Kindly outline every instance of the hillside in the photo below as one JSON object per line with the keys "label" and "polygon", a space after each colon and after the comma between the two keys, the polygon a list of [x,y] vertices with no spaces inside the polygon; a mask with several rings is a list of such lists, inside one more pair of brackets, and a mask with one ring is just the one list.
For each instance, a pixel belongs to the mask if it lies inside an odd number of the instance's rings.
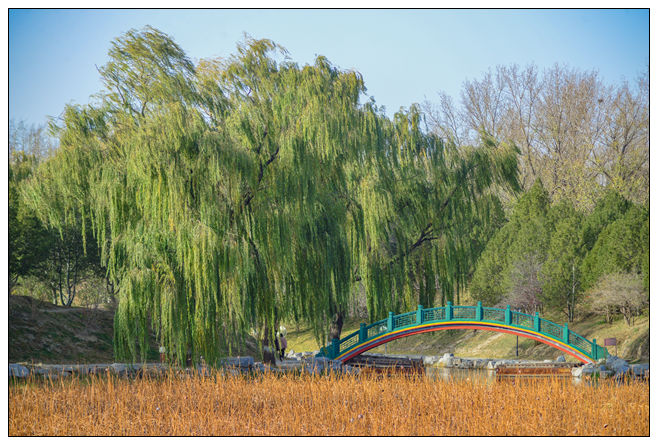
{"label": "hillside", "polygon": [[[406,337],[371,350],[370,352],[396,354],[440,355],[451,352],[457,356],[473,358],[516,358],[516,336],[507,334],[475,330],[455,330],[453,331],[441,331]],[[583,317],[570,324],[571,329],[589,339],[596,338],[599,344],[603,344],[603,338],[616,337],[618,342],[616,354],[630,362],[647,362],[649,358],[649,315],[645,314],[636,319],[632,326],[627,326],[623,319],[616,320],[611,324],[605,323],[600,317],[594,316]],[[526,338],[518,337],[518,358],[542,360],[555,358],[563,353],[549,346]],[[288,349],[298,352],[308,350],[317,350],[318,346],[313,337],[311,328],[304,328],[293,330],[291,325],[288,329]],[[349,334],[358,328],[360,320],[348,320],[343,327],[343,336]],[[615,347],[609,347],[610,353],[615,354]]]}
{"label": "hillside", "polygon": [[[67,308],[22,295],[10,295],[8,309],[9,363],[72,364],[99,363],[111,363],[115,361],[113,353],[113,326],[114,312],[106,309],[90,309],[78,307]],[[244,345],[239,345],[233,349],[232,354],[225,350],[224,355],[256,355],[255,341],[249,337]],[[152,336],[147,361],[155,361],[160,360],[157,351],[158,347],[155,337]]]}
{"label": "hillside", "polygon": [[8,309],[9,362],[74,363],[105,363],[113,361],[112,339],[113,335],[113,313],[108,310],[73,307],[67,308],[40,301],[27,296],[10,295]]}

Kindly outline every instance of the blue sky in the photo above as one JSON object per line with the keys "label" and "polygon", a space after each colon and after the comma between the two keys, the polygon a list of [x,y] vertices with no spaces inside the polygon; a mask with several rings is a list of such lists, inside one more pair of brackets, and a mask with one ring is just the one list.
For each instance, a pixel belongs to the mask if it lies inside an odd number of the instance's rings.
{"label": "blue sky", "polygon": [[66,103],[89,103],[89,97],[102,89],[96,68],[106,63],[110,41],[129,29],[151,25],[170,35],[193,59],[230,55],[245,32],[256,38],[269,38],[287,48],[293,60],[301,64],[313,62],[315,55],[323,55],[342,69],[355,69],[363,75],[368,92],[390,115],[401,107],[427,99],[436,100],[436,92],[443,90],[457,99],[463,80],[479,78],[487,69],[500,65],[535,63],[541,70],[558,63],[585,70],[597,70],[605,82],[633,81],[649,64],[649,10],[9,10],[9,118],[35,124],[45,123],[48,116],[59,116]]}

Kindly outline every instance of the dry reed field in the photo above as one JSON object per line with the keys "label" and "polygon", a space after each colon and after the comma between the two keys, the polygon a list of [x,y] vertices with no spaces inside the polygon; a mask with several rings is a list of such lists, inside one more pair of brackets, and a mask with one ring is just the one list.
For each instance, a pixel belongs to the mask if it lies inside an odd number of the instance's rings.
{"label": "dry reed field", "polygon": [[538,379],[491,383],[465,381],[436,381],[424,377],[330,376],[286,375],[265,374],[253,377],[231,376],[217,373],[210,377],[169,375],[161,378],[130,379],[111,377],[72,378],[55,381],[32,381],[9,384],[9,436],[101,435],[105,436],[216,435],[233,436],[298,435],[445,435],[449,436],[566,435],[588,436],[599,435],[644,436],[649,435],[649,384],[640,382],[621,384],[603,381],[595,385],[574,385],[570,379]]}

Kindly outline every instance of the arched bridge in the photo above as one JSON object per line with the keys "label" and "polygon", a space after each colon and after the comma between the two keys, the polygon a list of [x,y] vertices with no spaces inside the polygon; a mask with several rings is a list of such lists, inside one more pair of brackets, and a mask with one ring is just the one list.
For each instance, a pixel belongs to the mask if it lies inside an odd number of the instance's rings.
{"label": "arched bridge", "polygon": [[389,312],[388,318],[368,325],[363,322],[358,330],[340,339],[332,339],[332,343],[322,348],[318,355],[343,362],[372,348],[402,337],[434,331],[453,329],[476,329],[508,333],[540,341],[564,352],[585,363],[594,362],[609,355],[607,349],[598,345],[595,339],[590,341],[570,330],[567,324],[560,325],[539,317],[538,313],[531,315],[511,310],[509,304],[506,309],[483,307],[480,302],[475,306],[454,306],[448,301],[447,306],[426,309],[420,304],[417,310],[397,315]]}

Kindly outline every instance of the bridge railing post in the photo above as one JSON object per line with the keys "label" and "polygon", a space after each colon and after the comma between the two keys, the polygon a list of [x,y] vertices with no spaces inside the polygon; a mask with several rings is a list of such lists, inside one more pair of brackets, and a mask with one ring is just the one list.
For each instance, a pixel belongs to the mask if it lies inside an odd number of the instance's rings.
{"label": "bridge railing post", "polygon": [[330,358],[334,359],[339,356],[340,348],[340,340],[337,338],[332,338],[331,344],[332,348],[332,357]]}
{"label": "bridge railing post", "polygon": [[359,343],[360,343],[364,342],[367,338],[367,333],[366,324],[364,323],[360,323],[359,332]]}
{"label": "bridge railing post", "polygon": [[419,304],[417,309],[416,316],[416,323],[418,324],[422,324],[423,322],[423,305],[421,305]]}
{"label": "bridge railing post", "polygon": [[540,332],[540,318],[538,312],[535,312],[534,318],[534,322],[533,326],[535,331],[538,332]]}
{"label": "bridge railing post", "polygon": [[387,328],[389,332],[393,331],[393,312],[389,311],[387,322]]}
{"label": "bridge railing post", "polygon": [[569,334],[568,323],[565,322],[563,329],[563,339],[565,343],[569,344]]}
{"label": "bridge railing post", "polygon": [[596,362],[598,359],[598,349],[596,341],[596,339],[593,339],[592,342],[592,356]]}
{"label": "bridge railing post", "polygon": [[477,302],[476,313],[476,320],[481,321],[483,318],[483,309],[481,301],[479,301]]}
{"label": "bridge railing post", "polygon": [[452,302],[448,300],[445,312],[445,319],[448,320],[452,320],[453,316],[453,311]]}
{"label": "bridge railing post", "polygon": [[510,305],[507,305],[505,312],[505,323],[509,325],[511,325],[512,319],[511,309]]}

